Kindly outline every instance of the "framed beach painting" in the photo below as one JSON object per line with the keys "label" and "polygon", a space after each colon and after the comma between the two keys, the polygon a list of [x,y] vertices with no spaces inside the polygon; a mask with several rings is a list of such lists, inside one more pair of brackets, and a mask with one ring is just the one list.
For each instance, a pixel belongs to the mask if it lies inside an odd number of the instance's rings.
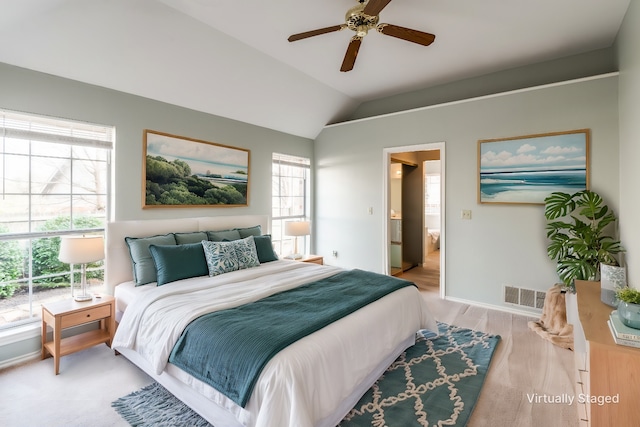
{"label": "framed beach painting", "polygon": [[589,188],[589,149],[590,133],[588,129],[531,135],[508,138],[478,140],[478,203],[489,203],[544,204],[544,200],[550,193],[559,191],[571,194]]}
{"label": "framed beach painting", "polygon": [[227,207],[248,206],[249,170],[250,150],[144,129],[143,146],[143,208],[194,207]]}

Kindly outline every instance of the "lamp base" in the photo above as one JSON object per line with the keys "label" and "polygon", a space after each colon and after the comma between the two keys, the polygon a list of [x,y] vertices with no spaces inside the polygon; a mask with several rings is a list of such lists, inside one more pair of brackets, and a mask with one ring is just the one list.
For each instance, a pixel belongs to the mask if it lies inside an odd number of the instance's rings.
{"label": "lamp base", "polygon": [[93,299],[94,298],[90,295],[86,295],[75,295],[74,298],[75,301],[80,301],[80,302],[84,301],[88,301]]}

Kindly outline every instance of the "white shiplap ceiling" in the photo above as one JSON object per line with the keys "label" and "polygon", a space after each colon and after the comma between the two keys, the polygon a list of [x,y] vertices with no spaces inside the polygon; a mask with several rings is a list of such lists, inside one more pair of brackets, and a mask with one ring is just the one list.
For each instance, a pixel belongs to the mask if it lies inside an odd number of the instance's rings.
{"label": "white shiplap ceiling", "polygon": [[349,0],[0,0],[0,62],[77,80],[313,139],[326,124],[343,117],[364,101],[611,46],[631,0],[394,0],[380,13],[380,21],[436,34],[436,41],[428,48],[371,31],[364,39],[353,71],[343,74],[339,70],[352,31],[345,30],[290,43],[286,39],[292,34],[343,23],[345,12],[357,2]]}

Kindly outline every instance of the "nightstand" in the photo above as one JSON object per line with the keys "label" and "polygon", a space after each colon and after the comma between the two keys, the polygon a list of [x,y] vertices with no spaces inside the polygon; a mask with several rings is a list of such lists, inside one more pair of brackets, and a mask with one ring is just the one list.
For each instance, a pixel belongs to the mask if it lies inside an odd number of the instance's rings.
{"label": "nightstand", "polygon": [[[42,305],[42,343],[41,358],[45,359],[50,355],[54,357],[55,372],[58,376],[60,357],[103,343],[110,345],[115,331],[115,299],[111,296],[102,296],[89,301],[79,302],[71,299]],[[99,320],[100,328],[65,338],[61,336],[64,329],[81,325]],[[47,325],[53,329],[53,341],[47,341]]]}
{"label": "nightstand", "polygon": [[323,258],[322,256],[314,255],[303,255],[303,257],[299,259],[296,260],[309,263],[314,263],[316,264],[323,265]]}

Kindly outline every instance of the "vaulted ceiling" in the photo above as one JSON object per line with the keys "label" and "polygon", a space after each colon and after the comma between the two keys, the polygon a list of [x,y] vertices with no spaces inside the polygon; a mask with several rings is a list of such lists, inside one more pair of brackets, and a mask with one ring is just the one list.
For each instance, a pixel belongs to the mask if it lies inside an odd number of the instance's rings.
{"label": "vaulted ceiling", "polygon": [[243,0],[0,0],[0,62],[93,84],[313,139],[326,124],[348,116],[361,102],[517,67],[608,47],[614,42],[630,0],[392,0],[380,13],[380,21],[435,34],[435,42],[427,47],[371,31],[363,39],[353,71],[339,72],[352,32],[347,29],[288,43],[287,38],[292,34],[345,23],[345,12],[358,3],[354,0]]}

